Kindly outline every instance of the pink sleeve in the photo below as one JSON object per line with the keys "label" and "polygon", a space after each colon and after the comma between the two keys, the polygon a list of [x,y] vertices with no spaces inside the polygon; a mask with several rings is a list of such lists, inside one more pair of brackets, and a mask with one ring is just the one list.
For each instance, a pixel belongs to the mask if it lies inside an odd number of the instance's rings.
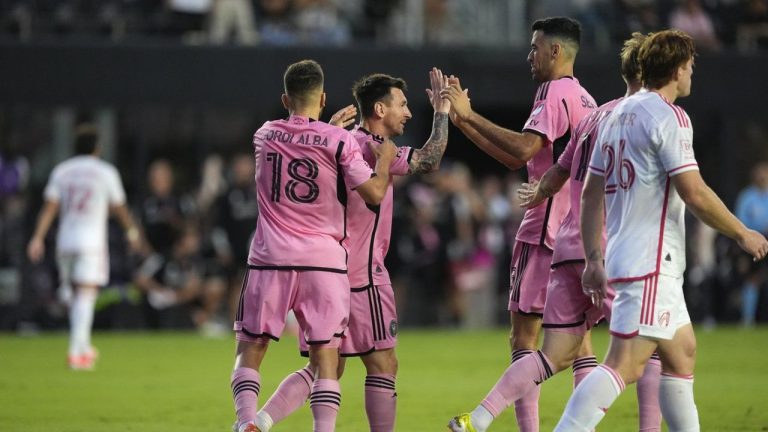
{"label": "pink sleeve", "polygon": [[359,147],[354,137],[351,133],[346,133],[342,138],[344,144],[339,162],[343,171],[345,182],[349,188],[353,190],[363,183],[369,180],[373,175],[372,169],[364,159]]}
{"label": "pink sleeve", "polygon": [[[571,137],[564,151],[559,158],[557,162],[563,169],[570,171],[572,163],[576,148],[579,142],[583,140],[581,136],[583,134],[575,134],[571,136]],[[585,140],[588,136],[588,135],[584,137]]]}
{"label": "pink sleeve", "polygon": [[410,147],[399,147],[397,154],[390,166],[390,174],[395,175],[407,175],[409,171],[410,165],[410,161],[413,155],[414,149]]}
{"label": "pink sleeve", "polygon": [[548,142],[553,142],[558,138],[564,135],[570,125],[566,106],[564,100],[554,88],[552,91],[548,91],[545,99],[536,102],[530,115],[523,128],[523,131],[530,131],[538,134],[546,138]]}

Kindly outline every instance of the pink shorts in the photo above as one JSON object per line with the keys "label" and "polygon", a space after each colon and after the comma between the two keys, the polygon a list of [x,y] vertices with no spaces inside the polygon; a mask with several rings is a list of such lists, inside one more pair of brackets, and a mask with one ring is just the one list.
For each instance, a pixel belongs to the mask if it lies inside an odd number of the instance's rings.
{"label": "pink shorts", "polygon": [[309,345],[324,345],[332,347],[338,347],[348,322],[350,292],[348,279],[346,274],[323,271],[263,270],[249,268],[245,276],[234,328],[237,333],[237,340],[247,342],[265,342],[270,338],[278,341],[285,326],[287,313],[292,309],[303,332],[303,337]]}
{"label": "pink shorts", "polygon": [[514,246],[510,272],[510,296],[508,310],[522,314],[543,315],[546,297],[547,285],[552,257],[552,251],[545,247],[517,241]]}
{"label": "pink shorts", "polygon": [[608,286],[608,294],[601,307],[595,306],[589,297],[583,293],[581,279],[585,265],[582,261],[561,264],[551,269],[548,284],[543,320],[543,327],[553,331],[562,332],[578,335],[583,335],[598,323],[610,315],[610,309],[615,293],[612,287]]}
{"label": "pink shorts", "polygon": [[[353,290],[351,293],[350,312],[348,328],[341,340],[340,353],[343,357],[363,356],[378,350],[392,349],[396,346],[398,327],[394,293],[391,285],[380,285]],[[308,356],[308,344],[299,338],[301,355]]]}

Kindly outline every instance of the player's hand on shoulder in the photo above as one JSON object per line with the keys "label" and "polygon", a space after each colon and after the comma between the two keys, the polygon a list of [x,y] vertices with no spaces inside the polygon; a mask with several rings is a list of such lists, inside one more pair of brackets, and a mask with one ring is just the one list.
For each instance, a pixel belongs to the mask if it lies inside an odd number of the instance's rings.
{"label": "player's hand on shoulder", "polygon": [[737,240],[738,245],[746,252],[752,256],[755,261],[762,259],[768,254],[768,240],[766,240],[765,236],[756,231],[748,229],[741,238]]}
{"label": "player's hand on shoulder", "polygon": [[381,160],[390,161],[394,159],[397,154],[397,148],[394,143],[391,139],[385,139],[382,143],[378,143],[374,141],[369,141],[368,143],[369,147],[373,153],[377,160]]}
{"label": "player's hand on shoulder", "polygon": [[459,78],[452,75],[447,80],[448,86],[443,89],[440,93],[441,97],[448,100],[451,104],[449,113],[452,122],[456,125],[464,121],[468,120],[472,113],[472,110],[468,93],[468,89],[462,89]]}
{"label": "player's hand on shoulder", "polygon": [[343,108],[338,111],[330,118],[329,123],[334,126],[345,128],[350,125],[353,124],[356,119],[357,113],[357,109],[355,105],[351,104]]}
{"label": "player's hand on shoulder", "polygon": [[36,238],[32,238],[29,243],[27,249],[27,254],[30,261],[34,263],[39,262],[43,257],[45,253],[45,248],[44,241]]}
{"label": "player's hand on shoulder", "polygon": [[431,88],[426,90],[428,97],[433,108],[436,113],[449,113],[451,104],[447,98],[443,98],[441,95],[442,90],[448,87],[448,81],[446,76],[444,76],[441,70],[433,67],[429,74]]}

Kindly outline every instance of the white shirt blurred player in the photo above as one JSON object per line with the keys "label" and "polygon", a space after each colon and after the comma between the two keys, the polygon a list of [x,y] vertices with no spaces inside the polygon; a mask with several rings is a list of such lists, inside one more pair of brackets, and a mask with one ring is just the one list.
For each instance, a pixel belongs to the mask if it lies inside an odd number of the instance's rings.
{"label": "white shirt blurred player", "polygon": [[141,243],[139,231],[125,204],[125,194],[119,174],[115,167],[98,157],[100,150],[96,131],[91,125],[83,125],[76,129],[75,156],[58,164],[52,172],[44,192],[45,201],[27,251],[29,259],[33,262],[41,261],[45,253],[45,237],[54,219],[59,215],[59,224],[56,245],[56,256],[64,300],[70,303],[70,339],[68,362],[71,369],[92,369],[96,358],[96,352],[91,345],[90,337],[95,303],[99,287],[107,284],[109,276],[109,261],[107,237],[107,221],[111,210],[125,229],[127,240],[132,248],[137,249]]}

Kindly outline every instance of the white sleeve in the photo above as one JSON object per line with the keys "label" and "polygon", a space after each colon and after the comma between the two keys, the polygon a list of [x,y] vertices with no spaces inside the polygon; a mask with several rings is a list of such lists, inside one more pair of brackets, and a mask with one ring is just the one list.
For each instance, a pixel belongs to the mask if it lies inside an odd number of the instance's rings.
{"label": "white sleeve", "polygon": [[44,199],[49,201],[60,202],[62,196],[60,176],[60,170],[56,167],[51,174],[44,190]]}
{"label": "white sleeve", "polygon": [[116,168],[110,166],[109,174],[108,179],[109,177],[107,188],[108,186],[108,200],[111,205],[119,205],[124,204],[126,200],[125,196],[125,192],[123,186],[119,173]]}
{"label": "white sleeve", "polygon": [[693,147],[693,132],[690,126],[690,120],[685,112],[680,107],[673,107],[676,115],[669,115],[657,126],[656,141],[659,158],[664,169],[671,177],[687,171],[698,170],[698,164],[695,158]]}

